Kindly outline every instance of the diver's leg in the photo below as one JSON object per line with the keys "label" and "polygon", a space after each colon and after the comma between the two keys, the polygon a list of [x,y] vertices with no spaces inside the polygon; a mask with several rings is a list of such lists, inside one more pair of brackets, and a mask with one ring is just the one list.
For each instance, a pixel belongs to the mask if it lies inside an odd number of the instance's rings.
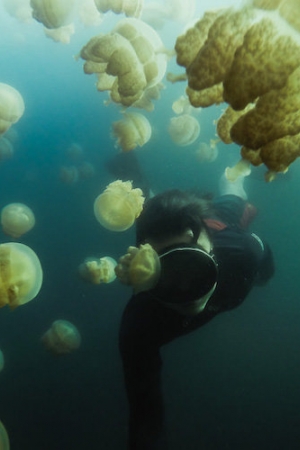
{"label": "diver's leg", "polygon": [[155,307],[145,299],[138,299],[134,297],[126,307],[121,323],[119,339],[119,346],[123,364],[124,377],[129,406],[129,429],[128,450],[151,450],[168,449],[164,433],[164,412],[161,382],[161,373],[162,363],[160,355],[160,346],[158,340],[157,329],[155,325]]}

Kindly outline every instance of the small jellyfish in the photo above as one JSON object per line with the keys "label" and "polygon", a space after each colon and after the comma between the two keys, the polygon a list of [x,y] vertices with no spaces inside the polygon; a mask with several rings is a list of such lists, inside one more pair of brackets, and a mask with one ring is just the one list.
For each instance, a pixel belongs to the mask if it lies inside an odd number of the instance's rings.
{"label": "small jellyfish", "polygon": [[9,438],[6,430],[2,422],[0,420],[0,450],[9,450],[10,448]]}
{"label": "small jellyfish", "polygon": [[79,267],[79,273],[82,278],[87,281],[93,284],[110,283],[115,280],[116,276],[114,269],[118,263],[112,258],[107,256],[100,258],[87,258]]}
{"label": "small jellyfish", "polygon": [[7,305],[12,309],[27,303],[37,296],[42,284],[43,274],[40,262],[37,256],[33,250],[24,244],[11,242],[0,245],[0,307]]}
{"label": "small jellyfish", "polygon": [[1,212],[1,222],[2,228],[4,233],[14,238],[18,238],[25,233],[32,229],[35,224],[35,218],[33,213],[31,209],[27,206],[21,203],[13,203],[4,207]]}
{"label": "small jellyfish", "polygon": [[113,231],[124,231],[131,227],[136,219],[140,214],[142,210],[144,201],[143,193],[141,189],[132,187],[132,182],[128,181],[124,182],[118,179],[117,181],[110,183],[102,194],[97,197],[94,203],[94,213],[99,223],[107,229]]}
{"label": "small jellyfish", "polygon": [[46,349],[55,355],[62,355],[70,353],[79,348],[81,341],[81,337],[79,332],[75,325],[68,321],[64,320],[57,320],[52,323],[50,328],[44,334],[41,339]]}
{"label": "small jellyfish", "polygon": [[180,146],[186,146],[192,144],[198,137],[200,133],[200,125],[196,118],[188,114],[183,114],[176,117],[172,117],[170,120],[168,129],[170,136],[174,143]]}
{"label": "small jellyfish", "polygon": [[117,146],[120,146],[124,152],[132,150],[139,146],[141,147],[148,142],[151,137],[152,129],[150,123],[146,117],[139,113],[132,113],[124,113],[124,118],[119,121],[113,122],[112,127],[112,134],[117,140]]}
{"label": "small jellyfish", "polygon": [[218,155],[218,149],[216,144],[212,139],[209,145],[207,142],[200,142],[198,149],[195,152],[196,157],[199,162],[211,162],[215,161]]}
{"label": "small jellyfish", "polygon": [[79,180],[80,175],[79,172],[78,168],[76,166],[72,165],[73,166],[61,166],[59,172],[59,179],[64,183],[70,185],[76,184]]}
{"label": "small jellyfish", "polygon": [[[2,351],[1,350],[0,348],[0,372],[3,370],[4,366],[4,356]],[[0,448],[1,450],[1,446],[0,444]]]}

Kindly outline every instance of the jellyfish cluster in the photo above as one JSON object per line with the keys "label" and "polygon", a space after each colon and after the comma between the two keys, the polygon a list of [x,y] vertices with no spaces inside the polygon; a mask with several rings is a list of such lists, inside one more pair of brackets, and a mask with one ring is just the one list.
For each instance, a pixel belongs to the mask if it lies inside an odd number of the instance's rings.
{"label": "jellyfish cluster", "polygon": [[196,107],[204,107],[225,102],[229,105],[217,122],[217,132],[224,143],[235,143],[241,146],[242,159],[253,165],[264,164],[267,168],[266,180],[270,182],[278,172],[286,172],[289,166],[300,154],[300,122],[299,117],[300,101],[299,92],[300,48],[299,22],[300,4],[294,0],[254,0],[240,9],[228,8],[206,13],[193,27],[187,30],[185,34],[178,37],[175,46],[178,64],[185,67],[188,84],[186,91],[192,105]]}
{"label": "jellyfish cluster", "polygon": [[115,268],[117,264],[116,260],[108,256],[103,257],[99,258],[90,257],[86,258],[84,262],[79,266],[79,273],[82,278],[92,284],[110,283],[116,279]]}

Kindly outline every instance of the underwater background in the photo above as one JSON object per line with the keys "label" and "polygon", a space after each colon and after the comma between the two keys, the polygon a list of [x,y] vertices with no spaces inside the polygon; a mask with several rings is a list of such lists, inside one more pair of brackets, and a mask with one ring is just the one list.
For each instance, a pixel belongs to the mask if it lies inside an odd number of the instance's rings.
{"label": "underwater background", "polygon": [[[88,27],[78,24],[69,44],[55,43],[44,35],[42,25],[35,21],[25,24],[10,16],[0,2],[0,81],[14,86],[23,95],[26,111],[14,128],[17,134],[14,157],[0,164],[0,208],[12,202],[24,203],[34,210],[36,226],[19,240],[37,253],[43,267],[44,279],[41,291],[33,301],[12,311],[5,307],[0,310],[0,345],[6,364],[0,375],[0,418],[9,433],[11,450],[102,450],[125,449],[128,412],[118,348],[118,327],[130,290],[117,282],[94,286],[84,282],[78,275],[78,266],[88,256],[110,256],[116,259],[134,242],[134,227],[122,233],[109,232],[97,222],[93,213],[94,200],[114,178],[107,169],[107,162],[119,152],[110,131],[112,122],[120,119],[120,108],[114,104],[104,105],[107,95],[96,91],[94,76],[83,74],[82,61],[75,58],[84,44],[95,34],[108,32],[120,18],[109,13],[98,27]],[[300,322],[299,289],[300,217],[299,209],[300,167],[296,160],[286,175],[278,176],[272,184],[264,182],[264,168],[255,168],[244,183],[249,199],[257,206],[259,213],[252,227],[259,236],[267,240],[273,249],[276,262],[276,275],[265,288],[254,288],[240,308],[219,316],[203,328],[163,348],[163,376],[168,434],[172,450],[233,450],[298,449],[300,440]],[[164,88],[153,112],[143,112],[153,127],[151,140],[141,148],[134,150],[154,193],[171,188],[195,188],[218,195],[218,181],[226,166],[233,166],[239,159],[239,146],[218,143],[218,158],[211,163],[197,161],[195,151],[200,142],[216,138],[214,120],[219,117],[222,107],[210,107],[197,113],[202,132],[195,143],[187,147],[175,146],[168,133],[168,122],[173,115],[172,103],[184,93],[184,83],[172,84],[163,79]],[[70,355],[55,357],[46,351],[39,340],[55,319],[68,320],[76,325],[82,337],[81,347]],[[66,151],[73,143],[79,144],[95,170],[93,178],[65,184],[60,177],[60,168],[71,164]],[[183,32],[184,24],[171,22],[162,29],[161,36],[167,48],[173,48],[177,35]],[[209,7],[229,6],[230,2],[211,0]],[[168,70],[182,72],[173,58],[168,64]],[[199,1],[197,6],[199,18],[207,7],[206,2]],[[0,243],[9,242],[10,238],[0,231]]]}

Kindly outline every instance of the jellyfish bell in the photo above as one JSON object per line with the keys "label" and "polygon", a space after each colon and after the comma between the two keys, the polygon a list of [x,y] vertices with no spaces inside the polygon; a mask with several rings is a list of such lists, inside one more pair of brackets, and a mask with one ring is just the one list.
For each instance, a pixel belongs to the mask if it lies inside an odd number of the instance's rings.
{"label": "jellyfish bell", "polygon": [[170,119],[168,130],[171,138],[174,143],[180,146],[186,146],[192,144],[198,137],[200,133],[200,125],[196,118],[188,114],[184,114],[177,116]]}
{"label": "jellyfish bell", "polygon": [[74,8],[76,4],[76,0],[60,1],[62,0],[29,0],[32,8],[32,15],[37,21],[42,23],[45,27],[49,29],[53,29],[68,25],[72,22],[72,16]]}
{"label": "jellyfish bell", "polygon": [[0,307],[7,305],[12,309],[27,303],[35,298],[39,292],[42,284],[43,274],[39,259],[34,251],[29,247],[23,244],[10,242],[11,243],[0,244]]}
{"label": "jellyfish bell", "polygon": [[11,203],[3,208],[1,212],[1,222],[2,228],[4,233],[14,238],[18,238],[25,233],[32,229],[35,224],[35,218],[33,213],[31,209],[27,206],[21,203]]}
{"label": "jellyfish bell", "polygon": [[4,83],[0,83],[0,135],[7,131],[13,123],[16,123],[22,116],[24,112],[25,108],[24,101],[20,93],[16,89],[9,85]]}
{"label": "jellyfish bell", "polygon": [[9,450],[10,448],[10,446],[8,434],[2,422],[0,420],[0,449],[3,450]]}
{"label": "jellyfish bell", "polygon": [[56,355],[61,355],[68,354],[79,348],[81,341],[81,336],[78,330],[75,325],[68,321],[64,320],[57,320],[52,323],[50,328],[45,332],[41,339],[42,342],[45,348],[53,354]]}
{"label": "jellyfish bell", "polygon": [[152,129],[150,123],[146,117],[139,113],[132,112],[130,113],[124,113],[124,118],[119,121],[113,122],[112,127],[112,134],[117,140],[117,145],[120,146],[123,151],[128,151],[132,150],[138,146],[142,147],[142,146],[148,142],[151,137],[152,133]]}
{"label": "jellyfish bell", "polygon": [[142,210],[144,201],[143,193],[141,189],[132,187],[132,182],[117,180],[117,181],[110,183],[102,194],[97,197],[94,203],[94,213],[96,218],[101,225],[107,229],[113,231],[124,231],[131,227],[136,219],[140,214]]}
{"label": "jellyfish bell", "polygon": [[195,151],[195,155],[198,161],[201,162],[211,162],[215,161],[218,155],[218,149],[216,143],[212,142],[209,144],[206,142],[200,142],[198,149]]}
{"label": "jellyfish bell", "polygon": [[117,263],[114,259],[108,256],[100,258],[87,258],[79,267],[79,273],[82,278],[87,281],[93,284],[110,283],[116,279],[115,269]]}

